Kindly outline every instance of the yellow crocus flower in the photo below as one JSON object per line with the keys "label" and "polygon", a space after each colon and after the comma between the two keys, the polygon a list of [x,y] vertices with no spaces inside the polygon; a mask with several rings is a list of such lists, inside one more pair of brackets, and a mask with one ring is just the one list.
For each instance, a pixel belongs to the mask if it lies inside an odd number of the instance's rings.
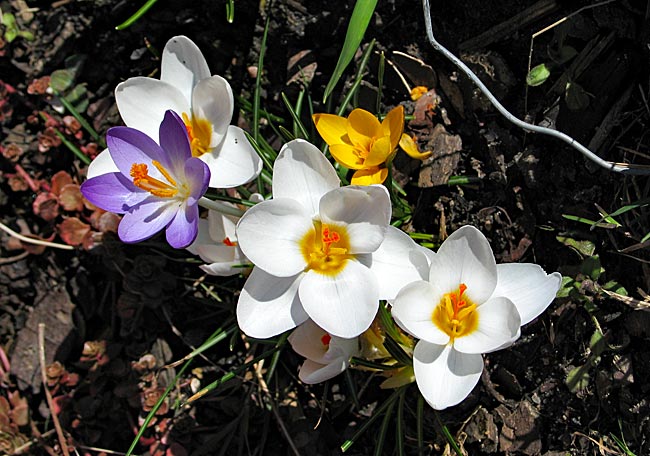
{"label": "yellow crocus flower", "polygon": [[389,112],[381,123],[374,115],[363,109],[358,108],[353,110],[347,118],[330,114],[313,114],[313,120],[318,131],[324,140],[329,146],[333,158],[340,164],[355,171],[351,181],[352,185],[364,185],[381,184],[386,180],[388,173],[386,163],[393,159],[397,145],[403,142],[409,143],[405,151],[414,158],[425,159],[430,153],[420,153],[412,139],[403,133],[404,125],[404,111],[402,106],[397,106]]}

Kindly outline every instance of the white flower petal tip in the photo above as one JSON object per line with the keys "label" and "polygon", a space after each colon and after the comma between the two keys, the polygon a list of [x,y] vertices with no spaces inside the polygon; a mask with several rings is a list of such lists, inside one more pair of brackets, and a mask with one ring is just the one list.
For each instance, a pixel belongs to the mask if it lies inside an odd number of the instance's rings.
{"label": "white flower petal tip", "polygon": [[110,173],[119,172],[119,170],[115,164],[112,158],[108,149],[104,149],[101,153],[97,155],[93,161],[89,164],[87,172],[87,179]]}
{"label": "white flower petal tip", "polygon": [[415,375],[418,388],[429,405],[436,410],[441,410],[459,404],[468,396],[479,381],[483,368],[483,362],[481,354],[466,354],[458,352],[450,345],[438,345],[420,341],[416,346],[413,359]]}
{"label": "white flower petal tip", "polygon": [[244,333],[251,337],[262,339],[273,337],[293,328],[307,320],[308,316],[304,310],[298,297],[298,289],[302,276],[286,277],[278,277],[272,276],[255,266],[246,282],[238,300],[236,312],[238,324]]}
{"label": "white flower petal tip", "polygon": [[345,370],[349,364],[349,359],[359,354],[359,343],[357,338],[345,339],[330,335],[311,320],[307,320],[292,332],[288,340],[295,352],[306,358],[299,371],[299,377],[305,384],[313,384],[323,382],[336,376]]}
{"label": "white flower petal tip", "polygon": [[186,99],[191,100],[191,92],[193,87],[200,81],[210,76],[210,70],[204,57],[197,45],[191,40],[185,36],[175,36],[168,41],[163,49],[161,67],[161,80],[169,83],[177,87],[184,95]]}

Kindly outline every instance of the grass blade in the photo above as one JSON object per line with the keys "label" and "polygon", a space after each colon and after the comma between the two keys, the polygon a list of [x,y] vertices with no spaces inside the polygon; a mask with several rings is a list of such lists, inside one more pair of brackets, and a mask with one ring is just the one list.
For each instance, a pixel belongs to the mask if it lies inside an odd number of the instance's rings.
{"label": "grass blade", "polygon": [[388,427],[392,417],[392,412],[395,405],[396,400],[392,400],[389,406],[386,411],[384,418],[382,422],[376,444],[375,449],[374,456],[380,456],[385,453],[383,453],[383,446],[385,439]]}
{"label": "grass blade", "polygon": [[418,398],[417,407],[417,432],[418,456],[424,456],[424,421],[423,417],[424,411],[424,397],[420,394]]}
{"label": "grass blade", "polygon": [[158,0],[149,0],[139,9],[130,17],[127,20],[115,27],[116,30],[123,30],[127,28],[137,21],[140,17],[144,15]]}
{"label": "grass blade", "polygon": [[282,91],[281,96],[283,101],[293,120],[293,137],[298,138],[303,137],[301,138],[308,140],[309,136],[304,125],[300,119],[299,112],[293,108],[289,100],[286,95]]}
{"label": "grass blade", "polygon": [[357,91],[357,90],[360,85],[363,78],[363,72],[364,72],[375,44],[374,38],[369,44],[362,58],[352,86],[346,95],[337,112],[337,115],[342,116],[346,112],[347,106],[350,102]]}
{"label": "grass blade", "polygon": [[345,70],[351,61],[362,40],[373,14],[378,0],[357,0],[349,22],[344,44],[334,71],[326,87],[322,102],[326,102]]}
{"label": "grass blade", "polygon": [[369,418],[350,439],[346,440],[341,446],[340,448],[342,452],[346,452],[361,436],[368,428],[375,421],[387,410],[389,406],[393,405],[395,401],[400,393],[401,389],[397,389],[399,390],[394,391],[390,397],[382,404],[376,409],[372,417]]}

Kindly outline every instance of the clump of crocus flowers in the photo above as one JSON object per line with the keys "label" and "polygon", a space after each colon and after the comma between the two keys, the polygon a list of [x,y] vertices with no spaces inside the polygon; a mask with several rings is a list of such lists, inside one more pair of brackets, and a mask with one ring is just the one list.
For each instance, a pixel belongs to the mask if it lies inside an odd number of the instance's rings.
{"label": "clump of crocus flowers", "polygon": [[[344,187],[334,166],[316,146],[300,138],[284,144],[272,166],[272,198],[255,195],[248,210],[204,198],[208,186],[226,188],[241,186],[259,175],[263,164],[242,130],[230,124],[233,112],[233,93],[226,79],[211,75],[205,59],[193,42],[181,36],[170,39],[162,53],[161,78],[130,78],[115,89],[118,107],[127,127],[112,127],[107,134],[108,147],[90,166],[88,179],[80,188],[86,198],[101,209],[123,215],[117,232],[124,243],[141,242],[164,230],[169,244],[201,256],[205,273],[222,276],[248,275],[237,301],[236,318],[245,335],[263,340],[292,330],[287,341],[304,360],[298,378],[309,384],[331,379],[348,368],[355,357],[379,358],[390,378],[381,385],[392,388],[415,381],[426,401],[437,410],[460,403],[478,383],[483,367],[482,354],[508,347],[520,337],[521,328],[548,308],[560,286],[561,276],[533,264],[497,264],[487,239],[476,227],[463,226],[444,241],[436,253],[417,245],[409,235],[391,225],[392,208],[388,190],[383,185],[398,146],[415,159],[425,160],[431,152],[420,152],[413,138],[404,133],[404,107],[396,106],[381,120],[364,109],[354,109],[347,117],[316,113],[312,119],[335,161],[354,172],[350,185]],[[390,319],[392,312],[394,340],[405,351],[399,362],[384,345],[386,318]],[[200,219],[200,204],[208,209],[207,218]]]}

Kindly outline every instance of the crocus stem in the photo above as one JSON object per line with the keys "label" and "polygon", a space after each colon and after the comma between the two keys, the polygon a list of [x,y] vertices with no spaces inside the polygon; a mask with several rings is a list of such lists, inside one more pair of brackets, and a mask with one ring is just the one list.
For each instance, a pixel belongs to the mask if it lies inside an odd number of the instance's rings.
{"label": "crocus stem", "polygon": [[209,199],[205,197],[201,197],[199,201],[200,206],[210,210],[214,210],[227,215],[231,215],[235,216],[240,217],[244,214],[244,211],[225,204],[219,201],[214,201]]}

